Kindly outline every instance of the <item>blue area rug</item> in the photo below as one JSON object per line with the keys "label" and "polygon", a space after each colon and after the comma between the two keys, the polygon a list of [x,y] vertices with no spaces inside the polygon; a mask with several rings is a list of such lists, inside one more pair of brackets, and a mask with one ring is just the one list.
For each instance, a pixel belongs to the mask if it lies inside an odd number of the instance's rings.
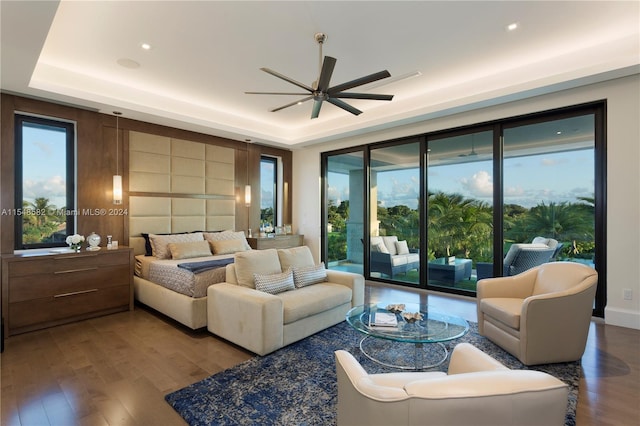
{"label": "blue area rug", "polygon": [[[352,353],[369,373],[378,373],[396,371],[382,366],[363,356],[358,345],[363,335],[354,330],[345,322],[263,357],[256,357],[201,381],[167,395],[164,399],[191,425],[336,425],[337,389],[334,350],[345,349]],[[570,386],[569,400],[566,425],[575,426],[575,415],[581,369],[579,362],[535,366],[530,368],[550,373]],[[481,349],[512,369],[528,369],[523,364],[487,339],[477,334],[477,324],[471,322],[469,333],[449,344],[449,353],[457,343],[468,342]],[[412,356],[413,345],[404,348],[398,346],[397,358]],[[435,370],[446,371],[448,360]]]}

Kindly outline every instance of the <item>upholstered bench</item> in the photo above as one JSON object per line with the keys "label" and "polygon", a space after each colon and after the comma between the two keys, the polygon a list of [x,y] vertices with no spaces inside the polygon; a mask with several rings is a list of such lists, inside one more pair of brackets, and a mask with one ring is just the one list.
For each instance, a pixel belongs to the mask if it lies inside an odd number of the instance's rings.
{"label": "upholstered bench", "polygon": [[253,250],[236,254],[234,263],[226,266],[226,282],[210,286],[208,290],[207,327],[210,332],[260,355],[267,354],[343,321],[348,310],[364,303],[364,279],[362,275],[325,269],[323,264],[315,265],[309,247],[304,246],[288,249]]}

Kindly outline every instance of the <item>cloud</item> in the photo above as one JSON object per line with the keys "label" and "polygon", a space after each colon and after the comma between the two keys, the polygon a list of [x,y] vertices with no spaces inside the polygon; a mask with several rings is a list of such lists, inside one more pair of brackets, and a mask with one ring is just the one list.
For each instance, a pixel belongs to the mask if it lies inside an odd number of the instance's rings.
{"label": "cloud", "polygon": [[489,173],[485,171],[479,171],[470,178],[462,178],[460,182],[465,190],[469,192],[472,196],[479,197],[491,197],[493,193],[493,184],[492,179]]}
{"label": "cloud", "polygon": [[41,197],[48,198],[51,204],[53,204],[57,207],[65,207],[59,203],[65,203],[66,197],[66,182],[64,178],[60,176],[53,176],[44,180],[36,180],[26,179],[23,185],[23,198],[26,200],[33,200],[36,198]]}
{"label": "cloud", "polygon": [[567,158],[545,158],[541,159],[540,164],[544,167],[553,167],[558,166],[569,163],[569,162]]}

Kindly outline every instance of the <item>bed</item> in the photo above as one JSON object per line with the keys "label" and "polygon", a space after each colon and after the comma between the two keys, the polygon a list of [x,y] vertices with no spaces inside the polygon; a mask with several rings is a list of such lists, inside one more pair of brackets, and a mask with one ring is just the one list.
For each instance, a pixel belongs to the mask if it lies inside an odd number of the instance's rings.
{"label": "bed", "polygon": [[[225,281],[225,265],[232,262],[236,251],[250,250],[243,232],[214,233],[222,243],[213,243],[205,238],[201,239],[205,246],[217,247],[223,243],[227,250],[212,250],[217,253],[204,256],[192,256],[175,258],[168,254],[148,256],[148,240],[143,237],[130,237],[130,244],[134,249],[135,259],[134,296],[137,301],[144,304],[192,329],[201,328],[207,326],[207,311],[206,294],[208,286]],[[197,240],[202,237],[202,233],[180,233],[161,237],[168,241],[178,238]]]}

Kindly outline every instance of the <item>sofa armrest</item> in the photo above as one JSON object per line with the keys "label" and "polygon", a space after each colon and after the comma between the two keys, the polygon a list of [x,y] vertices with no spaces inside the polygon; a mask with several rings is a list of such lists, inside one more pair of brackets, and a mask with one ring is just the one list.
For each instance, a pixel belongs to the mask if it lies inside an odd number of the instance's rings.
{"label": "sofa armrest", "polygon": [[469,343],[459,343],[454,349],[451,355],[448,371],[448,375],[460,374],[480,371],[501,370],[507,370],[508,368],[492,357]]}
{"label": "sofa armrest", "polygon": [[376,252],[372,251],[370,254],[370,258],[372,262],[392,263],[391,262],[391,255],[388,253]]}
{"label": "sofa armrest", "polygon": [[344,285],[352,289],[352,307],[362,305],[364,304],[364,292],[365,284],[363,275],[348,272],[332,270],[327,270],[327,280],[332,283]]}
{"label": "sofa armrest", "polygon": [[246,287],[227,283],[214,284],[208,288],[207,313],[207,327],[209,331],[223,338],[239,345],[259,355],[263,355],[283,346],[283,332],[284,314],[283,301],[277,296]]}

